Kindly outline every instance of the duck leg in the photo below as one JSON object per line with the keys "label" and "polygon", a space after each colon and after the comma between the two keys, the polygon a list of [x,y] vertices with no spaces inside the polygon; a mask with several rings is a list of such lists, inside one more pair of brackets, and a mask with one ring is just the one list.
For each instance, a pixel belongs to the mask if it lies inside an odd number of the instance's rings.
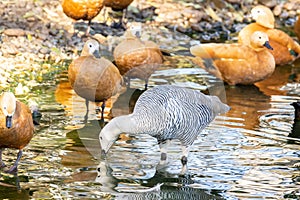
{"label": "duck leg", "polygon": [[86,113],[84,117],[84,123],[86,123],[88,119],[89,107],[89,101],[87,100],[85,100],[86,108]]}
{"label": "duck leg", "polygon": [[187,163],[188,159],[187,159],[189,151],[189,147],[182,145],[182,155],[181,159],[182,167],[181,174],[185,174],[187,170]]}
{"label": "duck leg", "polygon": [[6,166],[2,160],[2,152],[4,149],[5,148],[1,148],[0,151],[0,169],[5,167]]}
{"label": "duck leg", "polygon": [[126,29],[126,25],[127,21],[126,23],[125,20],[127,13],[127,9],[128,8],[124,9],[123,9],[122,13],[123,11],[121,20],[120,24],[122,25],[122,27]]}
{"label": "duck leg", "polygon": [[101,106],[101,119],[104,119],[104,111],[106,103],[106,100],[104,100]]}
{"label": "duck leg", "polygon": [[85,35],[86,37],[90,36],[91,22],[91,20],[88,21],[88,26],[86,30]]}
{"label": "duck leg", "polygon": [[7,171],[6,170],[7,173],[16,174],[18,170],[18,164],[22,156],[22,150],[19,150],[18,155],[17,153],[17,158],[13,166]]}
{"label": "duck leg", "polygon": [[148,79],[146,79],[145,82],[145,90],[147,90],[148,86]]}

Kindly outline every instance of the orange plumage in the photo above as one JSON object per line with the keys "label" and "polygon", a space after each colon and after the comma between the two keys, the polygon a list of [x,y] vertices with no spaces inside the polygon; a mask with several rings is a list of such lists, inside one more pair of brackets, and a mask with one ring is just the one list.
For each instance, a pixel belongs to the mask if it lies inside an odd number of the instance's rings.
{"label": "orange plumage", "polygon": [[[300,54],[300,47],[298,43],[294,41],[291,37],[282,31],[274,28],[274,24],[275,20],[274,16],[271,10],[267,7],[260,5],[253,8],[251,12],[253,18],[256,22],[248,25],[242,29],[239,33],[238,39],[239,43],[247,45],[250,43],[249,39],[251,34],[256,31],[261,31],[267,34],[269,38],[270,44],[273,48],[271,52],[275,59],[276,65],[282,65],[287,64],[294,61],[298,57],[292,54]],[[291,53],[292,50],[296,53]]]}
{"label": "orange plumage", "polygon": [[22,149],[29,143],[33,136],[34,126],[30,109],[23,103],[17,100],[13,94],[9,92],[4,92],[0,97],[0,168],[6,166],[2,161],[1,153],[4,148],[11,148],[18,149],[19,151],[17,159],[15,163],[8,171],[9,173],[13,173],[17,172],[18,163],[22,155]]}
{"label": "orange plumage", "polygon": [[116,66],[108,60],[104,58],[98,58],[94,55],[99,53],[99,43],[93,39],[89,39],[85,44],[82,52],[80,57],[74,60],[70,65],[68,71],[68,77],[72,87],[77,94],[82,97],[86,99],[87,110],[88,108],[88,101],[99,102],[103,102],[102,107],[102,119],[103,117],[103,110],[105,106],[105,101],[118,92],[121,88],[122,82],[123,80]]}
{"label": "orange plumage", "polygon": [[267,48],[271,48],[268,43],[268,38],[266,34],[258,31],[251,34],[250,45],[234,44],[225,44],[209,43],[191,47],[190,52],[197,57],[193,59],[199,66],[205,69],[209,72],[222,79],[226,82],[231,85],[240,84],[252,84],[256,82],[260,81],[266,78],[272,74],[275,68],[275,63],[274,58]]}

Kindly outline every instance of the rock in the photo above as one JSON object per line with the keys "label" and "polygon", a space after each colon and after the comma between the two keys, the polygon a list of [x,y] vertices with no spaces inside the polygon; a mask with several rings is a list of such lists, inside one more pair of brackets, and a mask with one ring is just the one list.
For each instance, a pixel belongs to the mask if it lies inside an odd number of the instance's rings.
{"label": "rock", "polygon": [[51,52],[48,48],[46,48],[42,47],[39,51],[39,53],[43,54],[47,54]]}
{"label": "rock", "polygon": [[283,9],[290,10],[294,9],[295,5],[295,4],[291,2],[286,2],[288,3],[285,3],[283,7],[285,8]]}
{"label": "rock", "polygon": [[8,36],[17,36],[15,37],[22,36],[23,36],[27,33],[22,29],[5,29],[3,33]]}
{"label": "rock", "polygon": [[282,12],[282,5],[276,5],[273,10],[273,14],[276,16],[279,16]]}
{"label": "rock", "polygon": [[19,51],[18,50],[15,46],[16,45],[10,44],[5,44],[7,43],[3,44],[2,45],[1,50],[4,56],[5,55],[14,55],[18,54]]}
{"label": "rock", "polygon": [[287,19],[289,16],[288,12],[285,10],[280,14],[280,18],[285,19]]}
{"label": "rock", "polygon": [[270,8],[272,8],[277,5],[277,1],[275,0],[259,0],[259,3],[264,5]]}

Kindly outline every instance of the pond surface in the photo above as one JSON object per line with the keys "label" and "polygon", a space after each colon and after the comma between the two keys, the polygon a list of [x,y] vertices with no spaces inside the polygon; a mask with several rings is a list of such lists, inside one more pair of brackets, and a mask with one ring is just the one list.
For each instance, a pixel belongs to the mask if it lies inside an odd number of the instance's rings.
{"label": "pond surface", "polygon": [[[24,99],[33,98],[37,99],[43,116],[33,139],[25,149],[19,168],[19,172],[17,177],[3,173],[0,174],[0,199],[158,199],[295,199],[300,198],[300,170],[292,165],[300,161],[300,140],[287,137],[291,131],[294,117],[291,103],[300,99],[297,77],[300,73],[300,62],[278,67],[272,76],[264,81],[252,86],[224,86],[222,82],[203,70],[198,68],[185,56],[167,57],[165,62],[152,76],[149,82],[150,87],[163,84],[172,84],[201,90],[220,96],[232,109],[225,115],[217,117],[215,121],[199,135],[190,152],[188,165],[189,171],[185,176],[180,176],[181,165],[180,158],[182,153],[176,140],[169,147],[169,163],[166,169],[156,169],[160,156],[158,145],[155,139],[147,135],[132,135],[122,134],[110,151],[106,160],[101,160],[98,135],[102,127],[113,117],[129,113],[139,95],[143,92],[145,82],[138,80],[132,80],[131,87],[119,95],[114,97],[108,102],[105,112],[105,121],[99,121],[99,117],[95,111],[95,105],[91,102],[88,121],[84,123],[84,116],[86,112],[84,100],[75,94],[68,83],[66,70],[46,80]],[[17,151],[7,149],[4,153],[4,161],[8,164],[13,164]],[[162,183],[159,191],[150,189]],[[17,190],[16,186],[18,181],[21,189]]]}

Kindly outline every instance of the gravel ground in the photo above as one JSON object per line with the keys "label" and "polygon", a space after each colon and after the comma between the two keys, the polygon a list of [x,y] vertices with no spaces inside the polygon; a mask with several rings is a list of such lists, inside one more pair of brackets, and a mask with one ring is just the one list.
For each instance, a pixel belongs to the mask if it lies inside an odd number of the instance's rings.
{"label": "gravel ground", "polygon": [[[42,81],[42,75],[48,73],[53,64],[66,65],[66,60],[70,60],[75,58],[82,47],[86,39],[83,35],[86,29],[86,22],[80,21],[76,22],[65,15],[58,0],[3,0],[0,4],[0,45],[1,43],[0,52],[0,86],[4,89],[18,86],[21,88],[20,93],[30,91],[30,88],[38,84]],[[128,9],[127,17],[127,21],[138,21],[143,23],[147,27],[151,26],[152,34],[155,34],[155,29],[175,30],[194,39],[202,42],[215,41],[222,41],[230,39],[244,26],[251,21],[246,16],[254,5],[262,2],[272,8],[277,18],[277,23],[286,27],[291,28],[295,22],[296,18],[300,13],[300,1],[295,0],[283,1],[278,4],[277,1],[265,0],[260,2],[248,0],[240,1],[230,0],[226,1],[214,0],[175,1],[135,0]],[[96,34],[104,40],[113,36],[117,38],[123,34],[124,28],[115,28],[114,23],[116,17],[108,18],[104,19],[104,13],[109,15],[113,12],[108,8],[102,10],[100,14],[93,20],[91,34]]]}

